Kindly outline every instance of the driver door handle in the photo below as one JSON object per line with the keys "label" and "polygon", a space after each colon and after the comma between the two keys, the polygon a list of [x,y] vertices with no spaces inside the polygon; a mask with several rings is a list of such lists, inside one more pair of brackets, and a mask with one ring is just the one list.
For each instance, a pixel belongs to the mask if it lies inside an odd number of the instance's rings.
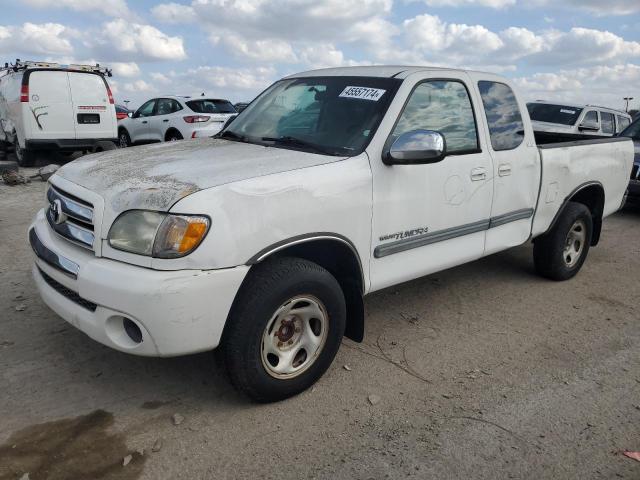
{"label": "driver door handle", "polygon": [[169,122],[169,119],[164,119],[163,122]]}
{"label": "driver door handle", "polygon": [[484,168],[476,168],[471,171],[471,175],[470,176],[472,181],[481,181],[486,179],[486,169]]}
{"label": "driver door handle", "polygon": [[149,122],[145,120],[140,123],[144,124],[147,124]]}

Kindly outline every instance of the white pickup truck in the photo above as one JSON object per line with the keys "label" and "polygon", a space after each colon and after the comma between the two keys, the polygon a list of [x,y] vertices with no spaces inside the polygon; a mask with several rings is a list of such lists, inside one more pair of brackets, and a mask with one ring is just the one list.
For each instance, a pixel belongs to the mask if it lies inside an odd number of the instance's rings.
{"label": "white pickup truck", "polygon": [[623,203],[634,156],[632,140],[618,138],[537,147],[525,103],[516,96],[508,80],[488,73],[417,67],[356,67],[311,71],[287,77],[270,86],[216,138],[134,148],[91,155],[63,166],[49,181],[47,207],[39,212],[28,232],[36,257],[32,273],[43,300],[59,315],[97,341],[118,350],[146,356],[175,356],[218,348],[235,386],[257,401],[274,401],[296,394],[313,384],[329,368],[344,335],[361,342],[365,320],[363,298],[366,294],[532,241],[535,266],[541,275],[556,280],[570,279],[581,267],[591,246],[598,244],[603,218],[617,211]]}

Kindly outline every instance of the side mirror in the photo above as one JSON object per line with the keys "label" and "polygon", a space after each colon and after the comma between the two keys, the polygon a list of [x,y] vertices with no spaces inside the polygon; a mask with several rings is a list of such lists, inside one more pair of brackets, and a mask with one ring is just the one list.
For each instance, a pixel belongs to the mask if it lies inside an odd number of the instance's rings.
{"label": "side mirror", "polygon": [[129,118],[132,118],[133,117],[133,113],[132,112],[128,112],[127,114]]}
{"label": "side mirror", "polygon": [[429,130],[413,130],[400,135],[393,143],[383,156],[383,162],[388,165],[401,164],[399,165],[420,164],[427,164],[441,162],[446,156],[446,141],[444,136],[440,132]]}
{"label": "side mirror", "polygon": [[578,129],[581,131],[599,131],[601,126],[597,123],[599,122],[592,121],[586,121],[579,125]]}

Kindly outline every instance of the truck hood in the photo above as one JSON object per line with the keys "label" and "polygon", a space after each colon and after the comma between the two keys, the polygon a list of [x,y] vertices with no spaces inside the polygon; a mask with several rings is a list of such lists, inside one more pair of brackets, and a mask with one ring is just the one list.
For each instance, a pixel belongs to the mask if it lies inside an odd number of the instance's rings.
{"label": "truck hood", "polygon": [[251,178],[340,161],[344,158],[217,139],[206,138],[199,140],[189,140],[114,150],[91,155],[76,160],[59,169],[56,175],[98,194],[104,199],[105,209],[103,221],[108,224],[121,212],[132,209],[167,211],[180,199],[201,190]]}

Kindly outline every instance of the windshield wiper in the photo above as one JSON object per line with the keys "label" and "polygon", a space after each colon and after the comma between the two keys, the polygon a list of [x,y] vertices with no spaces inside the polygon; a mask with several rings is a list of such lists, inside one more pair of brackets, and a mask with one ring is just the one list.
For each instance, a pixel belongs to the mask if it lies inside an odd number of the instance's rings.
{"label": "windshield wiper", "polygon": [[309,149],[322,154],[335,156],[336,155],[335,149],[329,149],[320,145],[300,139],[295,137],[289,136],[282,136],[280,137],[262,137],[261,140],[264,141],[268,141],[283,145],[287,145]]}
{"label": "windshield wiper", "polygon": [[231,140],[236,140],[242,142],[247,142],[248,144],[249,140],[248,137],[238,134],[232,131],[226,130],[225,130],[220,133],[214,136],[214,138],[225,138]]}

